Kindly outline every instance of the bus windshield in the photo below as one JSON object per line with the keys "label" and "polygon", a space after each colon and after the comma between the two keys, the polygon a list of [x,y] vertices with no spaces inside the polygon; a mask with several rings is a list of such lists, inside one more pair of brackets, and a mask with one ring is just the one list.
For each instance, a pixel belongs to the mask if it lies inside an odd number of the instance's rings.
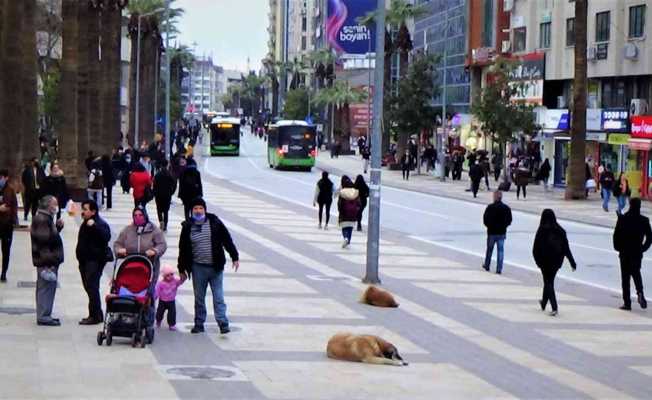
{"label": "bus windshield", "polygon": [[287,156],[292,157],[308,157],[311,151],[315,150],[315,132],[313,127],[301,126],[282,126],[278,128],[278,147],[282,149]]}
{"label": "bus windshield", "polygon": [[224,145],[235,144],[239,142],[239,125],[230,123],[215,123],[210,126],[211,136],[211,145]]}

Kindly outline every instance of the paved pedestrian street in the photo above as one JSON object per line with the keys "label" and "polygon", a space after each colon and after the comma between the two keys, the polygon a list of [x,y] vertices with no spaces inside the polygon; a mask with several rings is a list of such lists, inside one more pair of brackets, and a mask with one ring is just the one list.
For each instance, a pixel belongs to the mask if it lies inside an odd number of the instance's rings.
{"label": "paved pedestrian street", "polygon": [[[228,265],[224,284],[232,333],[220,336],[210,305],[206,334],[192,335],[194,301],[191,281],[181,286],[177,299],[179,331],[170,332],[165,323],[157,330],[155,342],[144,349],[133,349],[125,339],[116,338],[112,346],[98,346],[95,339],[99,326],[78,326],[76,322],[86,314],[86,300],[73,255],[79,221],[67,216],[63,235],[67,257],[61,271],[54,314],[62,318],[62,328],[35,326],[33,277],[28,232],[16,232],[10,281],[0,287],[0,398],[234,399],[589,399],[652,398],[652,317],[636,308],[632,313],[617,310],[618,294],[562,279],[558,280],[559,315],[553,318],[541,312],[537,303],[542,288],[539,274],[507,265],[501,276],[481,270],[479,258],[409,238],[400,232],[383,228],[381,246],[381,275],[383,287],[395,294],[400,305],[397,309],[374,308],[357,302],[365,286],[360,282],[365,266],[366,235],[354,231],[352,247],[342,250],[340,232],[333,222],[330,230],[318,230],[312,212],[296,205],[204,174],[204,193],[210,211],[219,215],[231,232],[241,253],[241,268],[236,274]],[[409,366],[397,367],[335,361],[325,357],[326,342],[334,334],[341,331],[379,335],[395,345]],[[114,209],[100,213],[110,223],[114,237],[130,219],[132,197],[117,194]],[[182,205],[174,203],[168,233],[168,250],[161,262],[176,265]],[[107,291],[112,268],[108,264],[100,286]],[[149,215],[155,220],[154,203],[148,206]]]}

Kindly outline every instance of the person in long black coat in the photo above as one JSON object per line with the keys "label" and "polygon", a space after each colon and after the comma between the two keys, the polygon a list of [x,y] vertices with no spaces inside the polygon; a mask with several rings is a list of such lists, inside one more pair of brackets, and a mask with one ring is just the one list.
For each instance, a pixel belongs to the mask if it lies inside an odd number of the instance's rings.
{"label": "person in long black coat", "polygon": [[168,168],[168,161],[162,158],[159,162],[160,168],[154,178],[153,189],[159,222],[163,231],[167,231],[168,221],[168,215],[173,194],[176,190],[176,181],[172,176]]}
{"label": "person in long black coat", "polygon": [[576,263],[571,252],[565,230],[557,223],[553,210],[549,209],[545,209],[542,213],[539,227],[536,234],[533,247],[533,256],[536,263],[542,273],[544,285],[542,298],[540,301],[541,310],[545,310],[549,300],[552,310],[550,315],[553,316],[557,315],[558,309],[554,287],[554,281],[557,273],[563,263],[564,258],[568,258],[573,271],[576,271]]}
{"label": "person in long black coat", "polygon": [[641,273],[641,266],[643,254],[649,249],[652,244],[652,228],[651,230],[649,219],[640,213],[641,201],[639,198],[631,198],[629,205],[629,211],[623,215],[619,215],[613,236],[614,249],[619,253],[621,271],[623,299],[624,303],[620,308],[623,310],[631,310],[630,279],[634,280],[639,304],[644,310],[647,306],[647,302],[644,295]]}
{"label": "person in long black coat", "polygon": [[197,169],[196,162],[191,158],[187,160],[187,165],[181,174],[179,181],[179,188],[178,197],[182,200],[184,207],[184,218],[189,219],[191,209],[190,204],[193,200],[199,197],[203,197],[203,190],[200,172]]}
{"label": "person in long black coat", "polygon": [[354,185],[354,188],[358,190],[359,194],[360,204],[360,208],[358,213],[357,226],[357,231],[362,231],[362,225],[361,223],[363,215],[364,210],[367,206],[369,194],[369,188],[364,179],[363,175],[357,175]]}
{"label": "person in long black coat", "polygon": [[471,189],[474,198],[476,198],[479,188],[481,180],[484,175],[484,171],[477,161],[474,161],[474,163],[470,165],[469,172],[469,177],[471,181]]}
{"label": "person in long black coat", "polygon": [[112,206],[112,191],[116,181],[113,168],[112,162],[110,157],[107,153],[101,157],[100,166],[102,173],[103,178],[104,190],[103,194],[106,200],[106,208],[111,210]]}

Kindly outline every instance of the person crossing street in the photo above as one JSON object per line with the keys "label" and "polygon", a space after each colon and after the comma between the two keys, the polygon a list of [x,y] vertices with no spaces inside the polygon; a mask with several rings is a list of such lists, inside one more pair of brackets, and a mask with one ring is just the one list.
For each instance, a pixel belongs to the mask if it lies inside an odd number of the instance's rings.
{"label": "person crossing street", "polygon": [[493,203],[486,207],[483,217],[483,222],[487,229],[487,244],[485,260],[482,266],[486,271],[490,271],[490,265],[494,246],[497,246],[497,259],[496,274],[502,274],[504,255],[504,243],[506,239],[506,231],[508,226],[511,225],[512,219],[511,208],[502,202],[502,192],[498,190],[493,193]]}

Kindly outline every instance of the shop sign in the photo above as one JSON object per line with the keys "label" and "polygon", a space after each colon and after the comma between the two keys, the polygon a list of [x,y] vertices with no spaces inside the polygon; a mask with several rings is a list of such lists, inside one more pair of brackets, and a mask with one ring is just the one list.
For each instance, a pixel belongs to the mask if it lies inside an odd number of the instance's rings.
{"label": "shop sign", "polygon": [[545,118],[543,126],[544,129],[563,130],[569,130],[570,126],[570,114],[569,110],[565,109],[550,109],[546,111]]}
{"label": "shop sign", "polygon": [[513,101],[523,101],[528,104],[541,105],[543,98],[543,85],[545,73],[545,53],[539,52],[535,52],[516,57],[516,60],[520,62],[515,69],[510,74],[510,80],[515,86],[517,81],[523,84],[512,98]]}
{"label": "shop sign", "polygon": [[603,109],[602,114],[602,130],[609,132],[629,132],[629,111],[626,109]]}
{"label": "shop sign", "polygon": [[652,141],[646,140],[629,139],[631,140],[628,143],[630,148],[634,150],[636,150],[649,151],[652,147]]}
{"label": "shop sign", "polygon": [[614,145],[627,145],[629,142],[630,136],[629,134],[617,133],[613,133],[608,135],[608,143]]}
{"label": "shop sign", "polygon": [[586,135],[586,140],[602,142],[606,142],[607,138],[607,134],[603,132],[587,132]]}
{"label": "shop sign", "polygon": [[631,129],[632,137],[641,138],[648,138],[652,139],[652,116],[632,116],[631,121]]}

